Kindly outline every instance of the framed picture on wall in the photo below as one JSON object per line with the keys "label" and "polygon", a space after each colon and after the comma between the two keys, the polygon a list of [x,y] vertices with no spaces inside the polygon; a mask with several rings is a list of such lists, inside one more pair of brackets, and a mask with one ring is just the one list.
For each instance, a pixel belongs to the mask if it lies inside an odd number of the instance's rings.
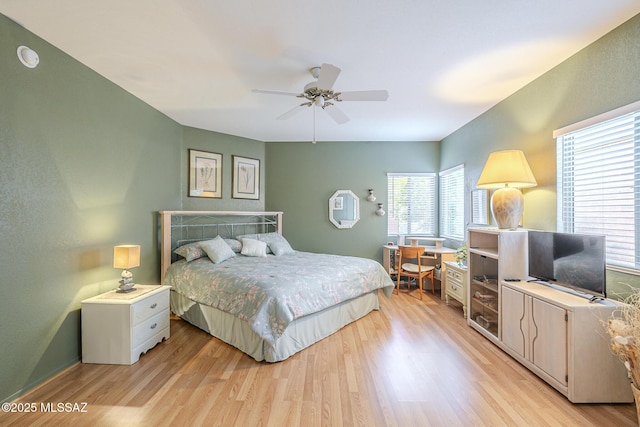
{"label": "framed picture on wall", "polygon": [[222,154],[189,149],[189,197],[222,198]]}
{"label": "framed picture on wall", "polygon": [[260,196],[259,197],[260,160],[232,155],[233,164],[232,187],[232,197],[240,199],[251,199],[258,200]]}

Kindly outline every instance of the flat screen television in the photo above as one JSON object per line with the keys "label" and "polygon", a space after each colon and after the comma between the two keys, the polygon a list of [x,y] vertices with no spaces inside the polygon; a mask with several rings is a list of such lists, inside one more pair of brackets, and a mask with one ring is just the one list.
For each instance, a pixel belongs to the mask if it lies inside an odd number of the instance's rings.
{"label": "flat screen television", "polygon": [[589,296],[606,297],[606,257],[605,236],[580,234],[533,231],[528,231],[529,259],[529,275],[535,279],[574,290]]}

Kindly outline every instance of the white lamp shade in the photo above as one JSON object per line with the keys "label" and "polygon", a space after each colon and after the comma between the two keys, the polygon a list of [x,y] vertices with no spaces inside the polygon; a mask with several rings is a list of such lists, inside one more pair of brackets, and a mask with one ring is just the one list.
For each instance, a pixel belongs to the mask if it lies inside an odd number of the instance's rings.
{"label": "white lamp shade", "polygon": [[532,187],[538,185],[522,150],[505,150],[491,153],[486,162],[477,184],[478,188],[496,189],[491,198],[491,209],[494,220],[500,229],[514,229],[518,227],[524,208],[524,197],[518,188]]}
{"label": "white lamp shade", "polygon": [[507,187],[524,188],[536,186],[537,183],[524,154],[521,150],[504,150],[491,153],[487,160],[477,183],[477,188],[486,188],[491,189],[496,188]]}
{"label": "white lamp shade", "polygon": [[139,266],[140,264],[140,245],[120,245],[114,247],[113,260],[113,267],[116,268],[126,269]]}

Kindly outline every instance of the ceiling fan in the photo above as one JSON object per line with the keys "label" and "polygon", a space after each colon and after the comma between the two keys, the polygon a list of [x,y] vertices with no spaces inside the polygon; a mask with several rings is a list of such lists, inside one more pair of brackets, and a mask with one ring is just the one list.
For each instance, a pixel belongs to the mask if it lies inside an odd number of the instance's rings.
{"label": "ceiling fan", "polygon": [[314,67],[309,70],[311,74],[316,80],[305,85],[303,93],[297,93],[255,89],[252,91],[258,93],[293,96],[307,100],[276,118],[278,119],[286,119],[294,115],[307,107],[315,106],[320,107],[338,124],[346,123],[349,119],[344,112],[337,107],[334,103],[345,101],[386,101],[388,98],[388,92],[384,90],[353,91],[341,92],[334,91],[332,88],[340,73],[341,69],[331,64],[324,63],[319,67]]}

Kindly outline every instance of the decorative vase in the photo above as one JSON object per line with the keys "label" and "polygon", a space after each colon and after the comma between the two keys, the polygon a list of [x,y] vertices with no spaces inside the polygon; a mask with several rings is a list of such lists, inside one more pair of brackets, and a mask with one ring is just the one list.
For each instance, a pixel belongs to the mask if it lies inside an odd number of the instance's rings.
{"label": "decorative vase", "polygon": [[638,389],[634,383],[631,383],[631,388],[635,399],[636,411],[638,419],[639,425],[640,423],[640,389]]}

